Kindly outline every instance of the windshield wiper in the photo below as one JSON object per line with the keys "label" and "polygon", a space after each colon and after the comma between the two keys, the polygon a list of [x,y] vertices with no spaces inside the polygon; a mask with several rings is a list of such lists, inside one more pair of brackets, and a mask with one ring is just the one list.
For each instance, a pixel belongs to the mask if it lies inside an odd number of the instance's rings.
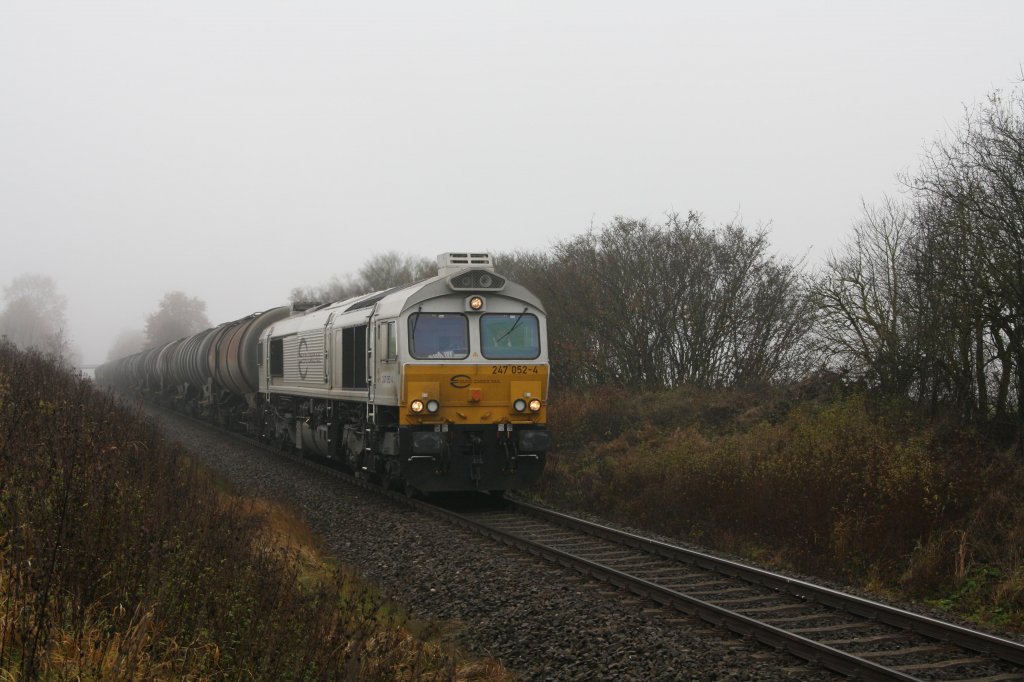
{"label": "windshield wiper", "polygon": [[528,307],[518,314],[514,323],[507,332],[493,342],[495,344],[499,343],[505,338],[509,336],[515,329],[518,325],[522,318],[528,310]]}

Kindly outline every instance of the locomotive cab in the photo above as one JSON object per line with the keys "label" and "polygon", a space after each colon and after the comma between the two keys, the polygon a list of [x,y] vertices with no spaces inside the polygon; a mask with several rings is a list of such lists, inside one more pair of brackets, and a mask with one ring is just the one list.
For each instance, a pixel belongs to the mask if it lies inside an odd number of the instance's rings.
{"label": "locomotive cab", "polygon": [[378,413],[387,415],[388,432],[397,434],[395,457],[385,453],[385,467],[399,468],[402,482],[421,491],[464,489],[502,490],[525,487],[540,477],[549,440],[546,428],[546,402],[548,367],[544,311],[539,301],[523,288],[494,273],[488,259],[469,268],[451,266],[448,253],[441,256],[439,277],[402,302],[380,303],[381,315],[394,314],[393,347],[400,381],[396,384],[387,367],[388,355],[379,358],[373,400]]}

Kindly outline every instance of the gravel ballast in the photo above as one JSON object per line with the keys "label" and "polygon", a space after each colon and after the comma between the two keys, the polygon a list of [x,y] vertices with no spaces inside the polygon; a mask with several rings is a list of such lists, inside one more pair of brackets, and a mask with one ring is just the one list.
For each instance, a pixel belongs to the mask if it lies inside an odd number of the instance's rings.
{"label": "gravel ballast", "polygon": [[151,412],[168,438],[182,443],[198,461],[220,474],[238,494],[281,501],[299,512],[333,558],[352,568],[417,619],[454,623],[456,645],[473,655],[492,656],[522,679],[555,680],[617,679],[622,680],[749,680],[840,679],[827,671],[705,623],[491,541],[290,460],[172,414]]}

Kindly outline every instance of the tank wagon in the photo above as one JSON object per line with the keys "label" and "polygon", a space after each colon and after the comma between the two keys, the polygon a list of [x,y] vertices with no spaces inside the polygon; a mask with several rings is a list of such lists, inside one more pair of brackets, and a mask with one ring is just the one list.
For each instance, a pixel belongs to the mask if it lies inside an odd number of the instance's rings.
{"label": "tank wagon", "polygon": [[338,302],[308,307],[279,307],[255,314],[97,368],[97,381],[125,391],[139,391],[192,414],[246,432],[263,441],[331,459],[357,473],[406,491],[503,490],[526,487],[541,476],[549,443],[547,427],[548,357],[546,319],[542,303],[530,291],[495,272],[489,254],[451,253],[438,255],[438,275],[423,281]]}

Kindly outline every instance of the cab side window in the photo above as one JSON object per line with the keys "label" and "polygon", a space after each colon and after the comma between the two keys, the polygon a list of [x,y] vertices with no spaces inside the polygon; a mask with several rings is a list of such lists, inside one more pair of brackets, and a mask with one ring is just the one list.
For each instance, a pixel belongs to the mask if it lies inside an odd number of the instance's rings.
{"label": "cab side window", "polygon": [[397,350],[398,346],[397,341],[397,322],[393,320],[386,323],[386,334],[387,338],[386,345],[386,359],[389,361],[395,361],[397,358]]}
{"label": "cab side window", "polygon": [[397,358],[397,350],[396,321],[390,321],[382,322],[377,325],[377,347],[381,362],[394,362]]}
{"label": "cab side window", "polygon": [[272,377],[283,377],[284,373],[284,357],[283,338],[270,339],[270,362],[269,375]]}

